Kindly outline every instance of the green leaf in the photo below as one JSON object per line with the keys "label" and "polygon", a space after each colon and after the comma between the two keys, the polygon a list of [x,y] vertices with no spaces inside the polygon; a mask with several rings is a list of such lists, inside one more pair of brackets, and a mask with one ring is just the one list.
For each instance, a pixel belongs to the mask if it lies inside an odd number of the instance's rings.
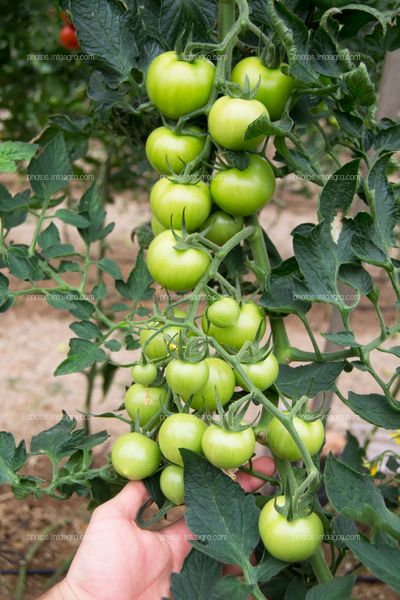
{"label": "green leaf", "polygon": [[372,544],[362,539],[358,533],[355,525],[350,519],[340,516],[336,519],[335,526],[335,535],[343,537],[345,543],[358,560],[363,564],[382,581],[389,585],[396,591],[400,593],[400,575],[398,566],[400,562],[400,552],[398,548],[390,545],[380,543],[376,544]]}
{"label": "green leaf", "polygon": [[122,279],[122,277],[119,265],[114,261],[108,258],[104,258],[99,261],[98,266],[102,271],[110,275],[115,279]]}
{"label": "green leaf", "polygon": [[362,137],[364,126],[362,119],[350,114],[334,110],[333,113],[339,124],[341,129],[345,131],[351,138],[358,138]]}
{"label": "green leaf", "polygon": [[221,566],[219,563],[203,553],[193,549],[186,559],[180,573],[173,573],[171,579],[171,591],[175,600],[208,600],[215,597],[213,593],[215,586],[221,575]]}
{"label": "green leaf", "polygon": [[342,462],[329,455],[326,464],[324,476],[327,495],[331,504],[336,511],[366,525],[384,530],[395,538],[400,540],[400,518],[386,508],[383,497],[378,488],[375,487],[372,478],[368,475],[358,473]]}
{"label": "green leaf", "polygon": [[119,280],[116,281],[116,288],[123,297],[130,300],[134,303],[152,298],[155,291],[149,287],[153,281],[148,271],[144,257],[144,252],[141,248],[137,257],[136,263],[129,275],[127,282]]}
{"label": "green leaf", "polygon": [[16,446],[14,437],[10,432],[0,431],[0,485],[5,483],[12,484],[18,484],[19,478],[15,473],[25,464],[27,458],[26,453],[25,442],[21,440],[20,445]]}
{"label": "green leaf", "polygon": [[82,321],[80,322],[74,322],[69,326],[76,335],[81,338],[89,340],[96,338],[101,336],[101,332],[95,324],[90,321]]}
{"label": "green leaf", "polygon": [[318,212],[320,220],[324,219],[329,228],[337,215],[341,219],[345,216],[351,205],[359,184],[359,179],[358,172],[360,160],[353,160],[335,171],[325,185],[320,195]]}
{"label": "green leaf", "polygon": [[33,436],[31,441],[30,450],[31,454],[49,454],[55,457],[60,457],[59,453],[64,444],[69,441],[72,433],[76,426],[76,420],[69,417],[67,414],[63,413],[63,418],[55,425],[47,430],[43,431],[38,434]]}
{"label": "green leaf", "polygon": [[187,33],[192,32],[195,40],[203,40],[209,38],[208,33],[212,30],[216,20],[217,12],[217,3],[213,0],[203,0],[200,2],[193,0],[163,0],[160,16],[160,26],[161,34],[167,46],[172,47],[174,43],[185,28]]}
{"label": "green leaf", "polygon": [[373,166],[368,176],[367,184],[374,207],[374,211],[375,215],[374,220],[375,230],[379,237],[381,251],[393,244],[392,232],[396,221],[396,208],[394,194],[386,175],[388,163],[392,155],[388,154],[381,157]]}
{"label": "green leaf", "polygon": [[136,65],[136,58],[139,54],[134,33],[136,16],[130,11],[124,10],[123,5],[113,2],[107,2],[103,0],[71,0],[70,5],[74,23],[81,48],[90,55],[94,55],[105,71],[111,74],[114,81],[120,82],[129,80],[132,68]]}
{"label": "green leaf", "polygon": [[196,548],[217,560],[230,564],[247,564],[251,552],[258,542],[258,519],[259,513],[252,495],[246,495],[240,486],[198,454],[181,448],[184,464],[184,481],[185,489],[186,521],[189,528],[200,540],[194,543]]}
{"label": "green leaf", "polygon": [[362,346],[356,341],[352,332],[341,331],[336,333],[322,333],[321,335],[329,341],[334,344],[341,346],[348,346],[352,348],[357,348]]}
{"label": "green leaf", "polygon": [[51,307],[58,309],[67,310],[74,316],[79,319],[86,320],[91,317],[94,311],[94,305],[85,300],[81,300],[81,295],[76,292],[64,292],[58,291],[55,293],[50,293],[46,295],[46,300]]}
{"label": "green leaf", "polygon": [[400,150],[400,124],[396,124],[394,125],[380,130],[376,136],[373,145],[376,150],[380,152],[388,151],[393,152]]}
{"label": "green leaf", "polygon": [[294,579],[296,580],[291,581],[287,587],[284,598],[284,600],[305,600],[306,596],[306,590],[303,583],[298,579]]}
{"label": "green leaf", "polygon": [[375,102],[375,89],[366,67],[364,63],[360,63],[355,69],[343,75],[343,80],[346,84],[348,89],[349,95],[360,104],[363,106],[369,106]]}
{"label": "green leaf", "polygon": [[308,591],[306,595],[306,600],[350,600],[356,577],[348,574],[348,576],[336,578],[326,583],[318,584]]}
{"label": "green leaf", "polygon": [[104,283],[100,283],[94,287],[92,291],[92,294],[97,302],[103,299],[107,294],[107,288]]}
{"label": "green leaf", "polygon": [[298,399],[304,395],[314,396],[320,392],[332,389],[336,380],[344,368],[346,363],[344,362],[326,362],[324,363],[312,363],[304,366],[292,367],[285,365],[280,365],[278,378],[276,384],[282,394],[290,398]]}
{"label": "green leaf", "polygon": [[118,352],[121,348],[122,347],[119,341],[114,339],[110,340],[108,340],[104,345],[106,348],[113,352]]}
{"label": "green leaf", "polygon": [[54,194],[69,184],[73,174],[63,135],[59,134],[50,141],[43,149],[37,157],[33,158],[28,168],[28,177],[32,188],[36,195],[41,199],[49,198]]}
{"label": "green leaf", "polygon": [[358,439],[347,430],[346,435],[347,440],[346,445],[340,456],[341,462],[345,464],[354,470],[360,473],[368,473],[368,469],[364,465],[365,456],[365,452],[359,443]]}
{"label": "green leaf", "polygon": [[15,162],[22,160],[30,160],[35,153],[38,145],[28,143],[11,141],[7,141],[0,144],[0,172],[5,173],[15,173],[17,169]]}
{"label": "green leaf", "polygon": [[83,228],[87,227],[90,223],[86,218],[70,210],[66,209],[60,209],[56,211],[55,216],[65,223],[76,227]]}
{"label": "green leaf", "polygon": [[79,204],[79,214],[85,218],[90,224],[83,228],[79,228],[79,233],[86,244],[90,244],[96,241],[103,239],[109,235],[113,229],[115,224],[111,223],[105,226],[104,225],[106,214],[101,201],[97,192],[96,184],[92,184],[83,195]]}
{"label": "green leaf", "polygon": [[62,362],[57,368],[54,374],[58,376],[82,371],[96,362],[103,362],[106,358],[106,353],[95,344],[87,340],[76,338],[72,338],[69,343],[70,347],[67,359]]}
{"label": "green leaf", "polygon": [[64,244],[60,243],[61,244],[56,244],[48,248],[43,249],[42,253],[44,257],[48,259],[52,259],[61,257],[70,256],[76,255],[77,253],[75,249],[72,245],[68,244]]}
{"label": "green leaf", "polygon": [[279,560],[267,554],[265,554],[261,562],[257,565],[256,569],[256,573],[257,581],[263,583],[267,582],[285,568],[287,567],[287,563]]}
{"label": "green leaf", "polygon": [[347,398],[346,403],[352,410],[355,413],[370,423],[389,430],[400,428],[400,402],[397,403],[398,407],[397,409],[388,401],[384,395],[376,394],[360,394],[350,391]]}
{"label": "green leaf", "polygon": [[360,295],[366,295],[370,293],[373,288],[373,281],[371,276],[361,265],[349,264],[345,264],[340,266],[339,273],[339,279],[351,287],[352,287],[360,293]]}
{"label": "green leaf", "polygon": [[266,280],[265,293],[261,296],[260,303],[270,311],[285,314],[289,313],[300,314],[306,313],[311,307],[311,303],[298,299],[295,292],[295,288],[296,284],[295,279],[301,277],[297,262],[294,257],[281,263],[277,268],[273,269],[271,275]]}
{"label": "green leaf", "polygon": [[278,154],[278,159],[282,158],[283,160],[294,173],[308,181],[312,181],[319,178],[318,174],[315,170],[314,166],[306,154],[301,152],[297,149],[288,148],[286,144],[285,137],[281,136],[276,136],[274,140],[274,144]]}
{"label": "green leaf", "polygon": [[224,576],[218,581],[212,596],[213,600],[232,600],[233,598],[236,600],[247,600],[252,597],[251,594],[253,590],[253,586],[242,581],[236,577],[232,576]]}
{"label": "green leaf", "polygon": [[41,232],[38,238],[38,244],[43,250],[59,244],[61,239],[57,226],[52,222],[46,229]]}

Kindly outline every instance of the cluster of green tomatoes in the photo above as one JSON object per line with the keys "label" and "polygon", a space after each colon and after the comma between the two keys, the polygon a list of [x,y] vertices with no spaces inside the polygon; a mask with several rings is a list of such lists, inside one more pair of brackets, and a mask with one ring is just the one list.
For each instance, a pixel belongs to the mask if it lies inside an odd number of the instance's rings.
{"label": "cluster of green tomatoes", "polygon": [[[176,248],[182,228],[188,233],[200,231],[217,247],[221,247],[245,226],[245,218],[258,212],[272,197],[275,187],[274,173],[268,161],[256,152],[265,138],[244,139],[248,126],[262,114],[274,120],[281,116],[293,87],[293,80],[278,69],[267,69],[256,56],[238,62],[232,73],[232,81],[243,86],[258,86],[255,98],[247,99],[223,95],[213,102],[208,113],[208,133],[216,149],[217,170],[212,167],[208,182],[193,178],[188,181],[181,177],[187,165],[204,153],[207,136],[199,127],[189,124],[179,131],[166,124],[151,133],[145,146],[149,162],[162,176],[151,190],[152,227],[155,237],[148,248],[147,265],[153,280],[168,290],[179,292],[193,290],[211,264],[210,249],[202,246]],[[166,498],[176,505],[184,503],[184,479],[181,448],[203,454],[214,467],[229,470],[238,468],[248,462],[254,454],[256,437],[253,427],[240,420],[234,425],[213,419],[213,414],[232,401],[236,386],[249,393],[249,382],[261,391],[270,388],[277,379],[279,367],[276,357],[269,351],[241,361],[239,372],[219,356],[209,356],[207,351],[192,361],[176,350],[181,336],[190,341],[193,331],[183,332],[186,313],[175,307],[172,311],[173,325],[166,325],[154,318],[139,330],[143,359],[132,367],[133,383],[125,394],[125,407],[135,426],[135,431],[121,435],[112,447],[112,463],[117,473],[131,480],[142,480],[161,470],[160,487]],[[154,59],[149,68],[146,80],[148,96],[164,117],[175,120],[199,110],[207,104],[214,86],[215,66],[208,60],[201,57],[190,62],[179,59],[175,52],[166,52]],[[264,311],[253,301],[239,301],[232,297],[220,296],[209,303],[200,324],[204,334],[213,338],[229,353],[239,352],[245,345],[256,346],[267,330]],[[274,455],[287,460],[301,460],[300,451],[278,418],[272,418],[265,431],[267,442]],[[311,454],[318,453],[324,439],[324,429],[320,421],[308,422],[296,417],[294,423]],[[269,551],[269,523],[281,519],[292,526],[273,504],[266,503],[260,518],[260,535]],[[227,152],[250,151],[247,166],[241,170],[231,166],[224,160]],[[171,394],[184,410],[172,413],[168,410]],[[322,526],[318,516],[312,513],[296,522],[298,526],[307,519]],[[303,552],[311,554],[316,543],[303,543]],[[286,559],[302,559],[294,555]]]}

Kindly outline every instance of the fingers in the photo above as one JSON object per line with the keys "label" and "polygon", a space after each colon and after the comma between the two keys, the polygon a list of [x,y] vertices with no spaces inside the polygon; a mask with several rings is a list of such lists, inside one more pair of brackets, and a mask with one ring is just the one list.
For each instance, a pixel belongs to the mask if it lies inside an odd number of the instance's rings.
{"label": "fingers", "polygon": [[148,494],[144,485],[141,481],[131,481],[112,499],[102,505],[98,509],[102,514],[106,512],[108,516],[120,516],[133,521],[136,517],[139,510],[143,504],[148,498]]}
{"label": "fingers", "polygon": [[[265,484],[265,481],[242,471],[238,470],[235,474],[238,482],[245,492],[254,492]],[[276,469],[275,462],[271,457],[264,456],[256,458],[252,462],[253,471],[257,471],[267,476],[272,476]]]}
{"label": "fingers", "polygon": [[183,517],[171,525],[161,530],[159,534],[167,540],[172,550],[173,558],[174,558],[173,571],[180,571],[184,560],[192,548],[190,541],[191,540],[195,539],[195,537],[188,528]]}

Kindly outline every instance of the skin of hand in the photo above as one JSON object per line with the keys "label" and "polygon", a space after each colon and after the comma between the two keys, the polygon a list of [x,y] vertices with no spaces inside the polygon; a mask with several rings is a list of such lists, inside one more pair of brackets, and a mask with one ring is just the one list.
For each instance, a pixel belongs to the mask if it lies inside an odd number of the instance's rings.
{"label": "skin of hand", "polygon": [[[148,531],[138,527],[134,521],[142,504],[149,498],[143,482],[129,482],[119,494],[96,509],[93,514],[81,544],[65,578],[39,600],[158,600],[170,597],[170,579],[172,572],[179,572],[186,557],[192,547],[190,543],[193,536],[186,526],[183,518],[157,532]],[[243,472],[238,472],[237,481],[245,491],[252,492],[262,486],[264,482]],[[253,469],[270,476],[275,472],[274,461],[268,457],[261,457],[253,460]]]}

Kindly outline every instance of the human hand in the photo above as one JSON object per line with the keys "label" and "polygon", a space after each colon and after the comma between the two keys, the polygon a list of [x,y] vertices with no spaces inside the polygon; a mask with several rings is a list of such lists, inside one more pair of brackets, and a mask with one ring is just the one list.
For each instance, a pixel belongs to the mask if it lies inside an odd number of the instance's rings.
{"label": "human hand", "polygon": [[[194,537],[187,527],[183,518],[157,532],[141,529],[134,521],[139,510],[149,496],[142,482],[129,482],[116,497],[97,508],[94,512],[82,542],[65,579],[41,599],[44,600],[159,600],[170,595],[170,579],[172,572],[180,572],[185,558],[192,548],[190,541]],[[247,492],[254,491],[263,485],[264,481],[239,471],[237,475],[238,482]],[[261,457],[253,461],[253,469],[269,476],[273,474],[275,467],[273,460],[268,457]]]}

